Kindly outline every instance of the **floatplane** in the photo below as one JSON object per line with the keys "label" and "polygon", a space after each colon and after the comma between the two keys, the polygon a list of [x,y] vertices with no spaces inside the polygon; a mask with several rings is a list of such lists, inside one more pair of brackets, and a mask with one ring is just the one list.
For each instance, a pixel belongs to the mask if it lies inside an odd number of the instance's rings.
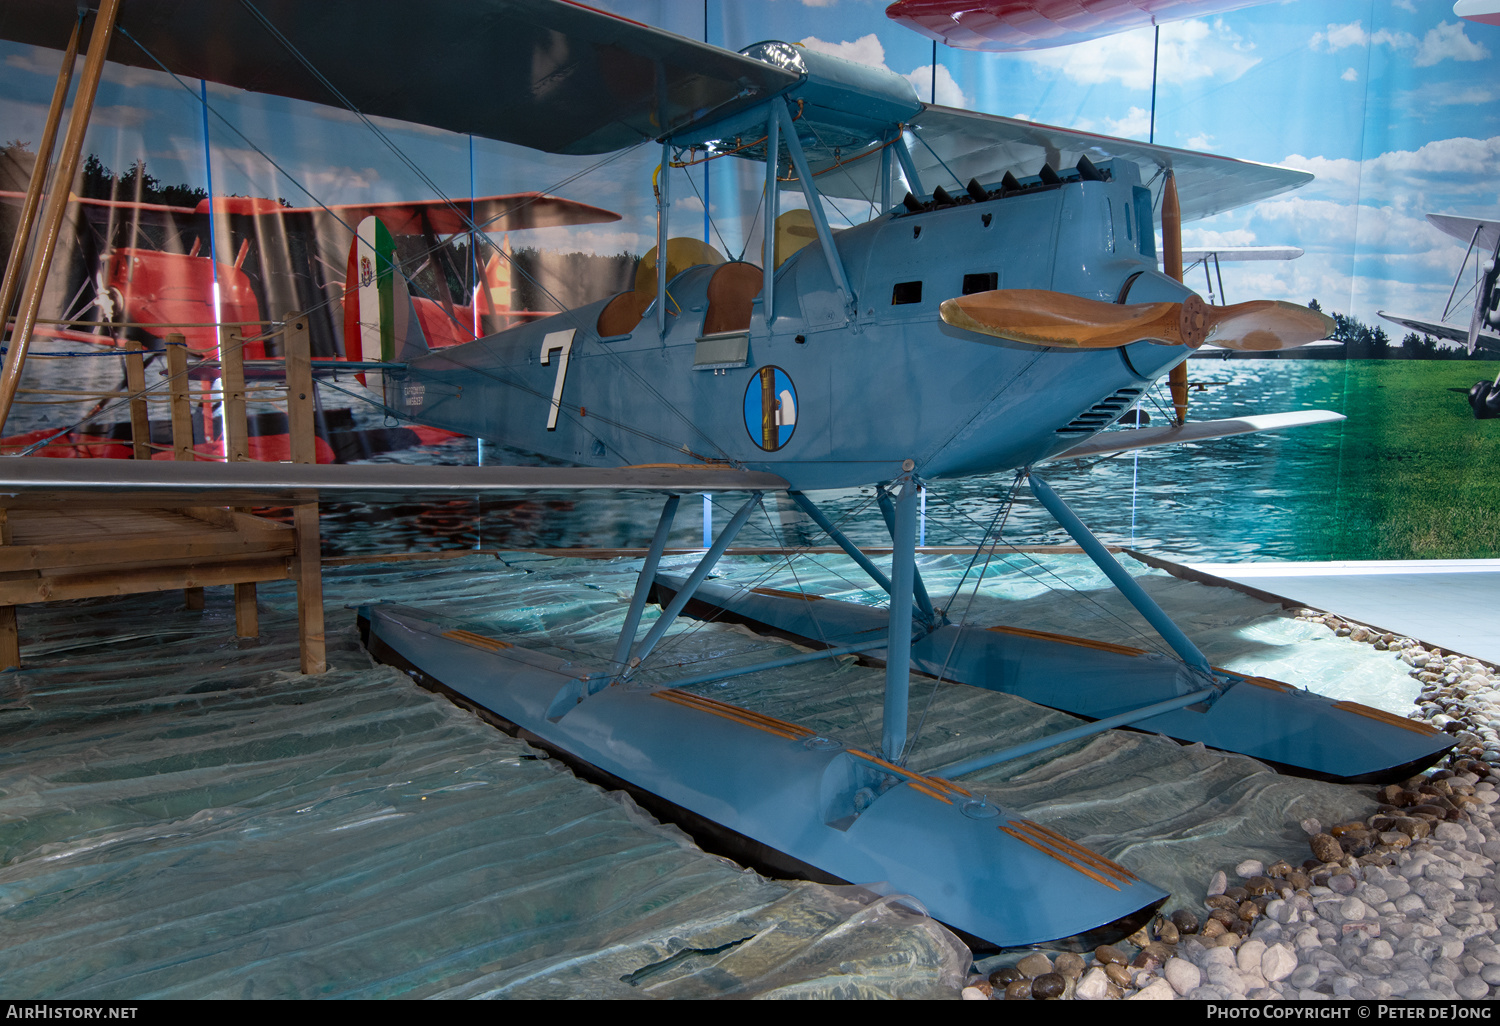
{"label": "floatplane", "polygon": [[[95,489],[138,502],[188,495],[203,503],[490,493],[523,488],[602,488],[664,493],[662,509],[611,657],[587,666],[487,635],[431,610],[371,604],[358,613],[370,650],[425,684],[454,691],[590,777],[644,796],[650,807],[769,863],[822,880],[874,883],[918,897],[938,919],[984,942],[1009,947],[1142,924],[1168,895],[1126,868],[965,788],[964,776],[1049,747],[1125,725],[1243,753],[1294,771],[1340,780],[1387,779],[1435,761],[1453,738],[1402,718],[1213,666],[1043,480],[1046,461],[1340,418],[1312,411],[1108,433],[1152,383],[1206,342],[1234,349],[1278,350],[1324,338],[1332,324],[1315,310],[1270,300],[1211,307],[1180,282],[1180,223],[1293,189],[1312,177],[1302,172],[923,104],[903,77],[775,41],[732,52],[567,3],[436,0],[415,23],[404,4],[168,1],[124,7],[112,57],[283,94],[349,106],[561,153],[603,153],[634,145],[659,146],[663,168],[720,157],[764,162],[765,246],[756,265],[671,236],[669,174],[660,175],[656,249],[642,260],[633,291],[458,346],[430,348],[415,317],[384,374],[387,405],[412,421],[495,440],[572,465],[548,468],[113,464],[108,477],[67,460],[0,463],[6,502],[60,501]],[[1172,657],[1061,636],[956,623],[928,597],[914,556],[921,481],[1014,471],[1166,641]],[[768,493],[785,493],[890,597],[886,610],[708,581],[716,564]],[[1082,726],[947,766],[913,769],[907,699],[913,670],[1039,702],[1090,720]],[[696,685],[851,654],[886,665],[879,750],[702,695]],[[649,678],[660,641],[691,603],[804,641],[810,652],[659,682]],[[681,496],[696,491],[745,495],[686,578],[658,574]],[[809,492],[876,484],[894,548],[888,573],[851,542]],[[0,35],[58,47],[74,16],[71,2],[20,0],[0,15]],[[823,198],[869,201],[877,216],[838,232],[827,223]],[[1158,266],[1155,205],[1161,203],[1167,270]],[[801,192],[806,208],[780,210],[786,191]],[[476,67],[488,68],[485,90],[471,89]],[[664,607],[646,628],[653,591]]]}

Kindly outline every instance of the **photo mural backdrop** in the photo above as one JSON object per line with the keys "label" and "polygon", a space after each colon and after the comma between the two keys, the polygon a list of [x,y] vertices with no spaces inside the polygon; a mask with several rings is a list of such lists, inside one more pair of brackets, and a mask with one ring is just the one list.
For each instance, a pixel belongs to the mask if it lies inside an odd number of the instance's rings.
{"label": "photo mural backdrop", "polygon": [[[1428,212],[1496,219],[1500,30],[1456,19],[1448,2],[1337,0],[1270,3],[1059,48],[1007,55],[952,50],[887,19],[883,3],[854,0],[602,0],[606,10],[733,50],[774,38],[898,72],[924,101],[1305,169],[1317,179],[1298,191],[1184,226],[1187,250],[1293,246],[1299,258],[1190,267],[1187,283],[1219,303],[1278,297],[1336,313],[1343,348],[1278,359],[1191,360],[1192,420],[1313,407],[1339,410],[1348,420],[1279,435],[1252,435],[1055,468],[1048,476],[1106,540],[1203,559],[1459,558],[1500,556],[1500,420],[1476,421],[1463,394],[1500,365],[1381,319],[1381,310],[1438,321],[1466,248],[1426,220]],[[74,193],[110,203],[78,204],[47,287],[44,318],[96,320],[171,310],[267,324],[292,310],[308,311],[318,353],[378,359],[379,337],[350,338],[345,298],[353,239],[371,213],[380,214],[424,328],[458,340],[630,288],[637,259],[654,245],[656,145],[592,157],[566,157],[113,64],[105,69]],[[727,257],[760,258],[761,167],[731,158],[669,171],[673,235],[697,235]],[[0,41],[0,244],[6,253],[62,54]],[[992,517],[1010,491],[1010,479],[932,483],[928,543],[953,540]],[[535,227],[471,237],[446,205],[537,190],[562,198]],[[10,437],[84,421],[91,405],[18,404],[3,432]],[[1020,501],[1006,522],[1006,538],[1019,544],[1065,540],[1039,509]],[[322,399],[390,429],[351,374]],[[834,227],[870,218],[869,204],[827,202]],[[40,364],[27,373],[86,376],[85,360]],[[472,459],[476,446],[458,440],[422,458]],[[159,277],[132,278],[119,251],[128,250]],[[1162,424],[1171,402],[1153,394],[1141,406]],[[83,343],[57,337],[38,346],[75,353]],[[378,281],[360,302],[383,302]],[[212,346],[211,328],[189,345]],[[149,343],[146,329],[121,329]]]}

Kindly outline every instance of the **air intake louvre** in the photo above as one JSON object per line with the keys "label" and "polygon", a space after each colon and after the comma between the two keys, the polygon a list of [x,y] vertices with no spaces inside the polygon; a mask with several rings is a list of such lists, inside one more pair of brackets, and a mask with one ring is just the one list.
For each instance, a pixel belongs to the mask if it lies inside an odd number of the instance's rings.
{"label": "air intake louvre", "polygon": [[1070,435],[1091,434],[1107,426],[1115,421],[1140,398],[1142,390],[1137,388],[1125,388],[1117,391],[1110,396],[1093,405],[1090,409],[1078,415],[1067,425],[1057,430],[1058,435]]}

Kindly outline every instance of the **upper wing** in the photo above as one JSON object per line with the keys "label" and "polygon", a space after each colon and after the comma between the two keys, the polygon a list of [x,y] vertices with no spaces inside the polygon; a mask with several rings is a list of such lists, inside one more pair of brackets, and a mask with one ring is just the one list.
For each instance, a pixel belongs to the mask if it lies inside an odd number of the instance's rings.
{"label": "upper wing", "polygon": [[[935,185],[962,189],[970,178],[993,184],[1006,169],[1022,177],[1036,173],[1044,161],[1057,170],[1073,167],[1082,155],[1097,163],[1111,158],[1135,161],[1147,183],[1163,169],[1175,169],[1183,222],[1199,219],[1300,187],[1314,178],[1309,172],[1150,144],[941,106],[925,105],[909,126],[917,141],[911,153],[926,190]],[[856,199],[874,196],[878,161],[864,160],[818,177],[819,190],[828,195]]]}
{"label": "upper wing", "polygon": [[1240,261],[1283,261],[1296,259],[1304,255],[1304,250],[1297,247],[1246,246],[1242,247],[1222,247],[1211,249],[1183,249],[1182,259],[1189,264],[1212,256],[1221,262]]}
{"label": "upper wing", "polygon": [[1032,50],[1068,45],[1120,32],[1187,18],[1197,18],[1255,5],[1267,0],[1024,0],[898,0],[887,8],[887,16],[918,32],[957,48],[1000,52]]}
{"label": "upper wing", "polygon": [[[1467,344],[1468,340],[1468,328],[1378,311],[1379,316],[1389,321],[1431,336]],[[1483,349],[1500,352],[1500,337],[1495,334],[1481,331],[1476,340],[1476,345]]]}
{"label": "upper wing", "polygon": [[[572,3],[547,0],[267,0],[137,0],[123,4],[108,60],[154,70],[163,66],[180,75],[473,134],[557,153],[602,153],[662,135],[714,112],[728,113],[797,82],[797,76],[763,62]],[[0,7],[0,38],[62,50],[80,6],[76,0],[6,0]]]}
{"label": "upper wing", "polygon": [[1493,253],[1500,238],[1500,221],[1461,217],[1437,214],[1427,214],[1427,220],[1445,233],[1467,244],[1474,240],[1477,227],[1479,234],[1475,246],[1483,252]]}
{"label": "upper wing", "polygon": [[[128,213],[124,219],[147,225],[174,225],[183,220],[195,218],[198,212],[193,208],[122,200],[110,200],[71,196],[70,202],[78,204],[84,212],[96,218],[108,218],[116,211],[124,211]],[[0,203],[19,205],[23,203],[26,194],[18,191],[0,190]]]}
{"label": "upper wing", "polygon": [[677,492],[784,491],[788,482],[776,475],[705,466],[619,468],[342,465],[240,462],[234,463],[197,463],[156,461],[76,460],[27,457],[0,459],[0,497],[7,508],[77,505],[83,496],[97,495],[109,505],[147,507],[184,503],[208,505],[262,505],[327,500],[359,500],[375,502],[442,500],[502,492],[541,490],[636,490]]}

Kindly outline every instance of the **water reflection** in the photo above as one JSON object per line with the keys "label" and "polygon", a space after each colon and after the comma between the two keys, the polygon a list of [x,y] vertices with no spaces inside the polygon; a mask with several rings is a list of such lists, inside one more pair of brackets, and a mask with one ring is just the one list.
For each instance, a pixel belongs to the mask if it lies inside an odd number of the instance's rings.
{"label": "water reflection", "polygon": [[[1320,523],[1335,499],[1342,430],[1337,424],[1188,444],[1095,460],[1051,464],[1045,477],[1105,542],[1208,561],[1318,558]],[[660,506],[652,495],[608,496],[560,492],[409,508],[329,507],[325,518],[325,547],[332,553],[463,547],[486,548],[638,547],[647,544]],[[1345,373],[1342,361],[1194,361],[1191,365],[1193,420],[1313,408],[1342,409]],[[1004,520],[1003,539],[1017,545],[1067,544],[1071,541],[1022,486],[1011,509],[1005,514],[1015,475],[1009,474],[930,483],[925,531],[927,545],[975,545],[992,523]],[[775,502],[768,502],[766,514],[751,520],[736,545],[829,544],[805,517]],[[818,498],[860,545],[889,543],[870,489],[824,493]],[[478,447],[472,438],[383,455],[378,462],[468,464],[478,463]],[[674,547],[701,547],[704,528],[697,503],[683,503],[671,541]],[[1155,424],[1165,423],[1169,401],[1158,391],[1143,402]],[[486,444],[486,462],[529,462],[524,454]],[[740,500],[731,495],[716,504],[715,522],[724,523]]]}

